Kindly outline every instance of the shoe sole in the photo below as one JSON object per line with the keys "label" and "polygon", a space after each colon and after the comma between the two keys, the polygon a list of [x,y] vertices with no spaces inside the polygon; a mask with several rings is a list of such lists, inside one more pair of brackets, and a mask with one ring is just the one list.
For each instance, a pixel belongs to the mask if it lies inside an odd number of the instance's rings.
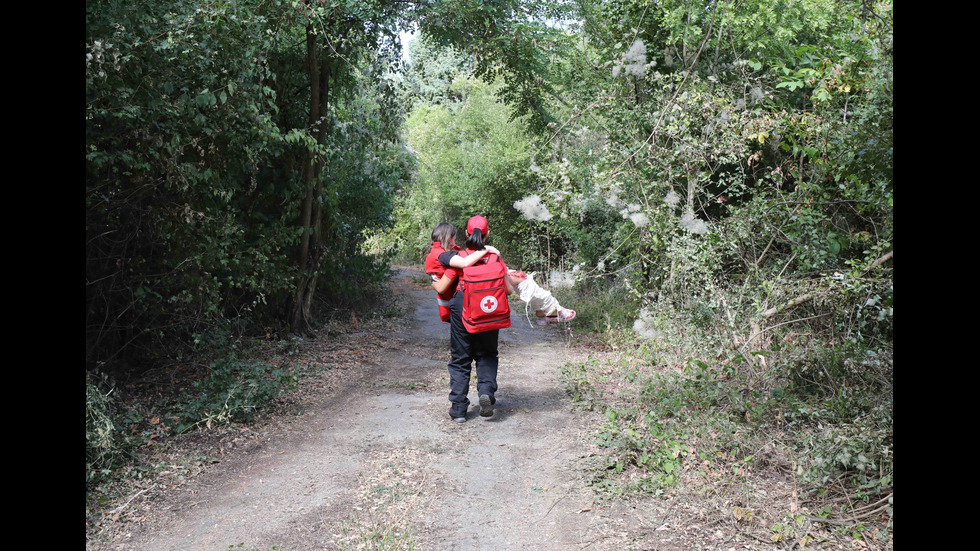
{"label": "shoe sole", "polygon": [[574,319],[576,315],[573,310],[569,312],[573,312],[567,317],[563,319],[561,316],[549,316],[545,318],[540,318],[537,320],[537,324],[542,326],[560,323],[565,323],[570,321]]}
{"label": "shoe sole", "polygon": [[493,406],[490,399],[488,395],[483,395],[479,397],[479,402],[481,407],[480,416],[485,417],[489,417],[493,415]]}

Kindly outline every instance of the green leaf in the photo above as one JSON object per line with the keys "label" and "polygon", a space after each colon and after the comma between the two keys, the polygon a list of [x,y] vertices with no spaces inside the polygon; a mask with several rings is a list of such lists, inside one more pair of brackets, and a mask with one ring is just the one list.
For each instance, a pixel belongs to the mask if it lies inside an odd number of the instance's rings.
{"label": "green leaf", "polygon": [[831,236],[832,237],[828,237],[828,244],[830,252],[832,255],[836,256],[840,253],[841,245],[836,238]]}

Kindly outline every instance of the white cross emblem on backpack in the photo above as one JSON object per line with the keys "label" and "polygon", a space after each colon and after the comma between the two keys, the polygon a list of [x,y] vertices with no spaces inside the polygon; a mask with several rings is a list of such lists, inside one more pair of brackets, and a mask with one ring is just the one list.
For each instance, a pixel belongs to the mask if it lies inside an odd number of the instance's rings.
{"label": "white cross emblem on backpack", "polygon": [[493,296],[488,296],[481,301],[480,306],[483,311],[487,313],[490,313],[496,310],[498,305],[497,301]]}

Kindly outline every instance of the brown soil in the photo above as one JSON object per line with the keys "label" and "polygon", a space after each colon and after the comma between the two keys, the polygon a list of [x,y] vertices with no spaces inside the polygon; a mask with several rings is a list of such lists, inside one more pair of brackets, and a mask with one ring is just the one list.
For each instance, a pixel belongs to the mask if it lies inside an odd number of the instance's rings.
{"label": "brown soil", "polygon": [[773,533],[760,524],[754,532],[745,527],[754,520],[737,511],[760,511],[773,501],[791,502],[790,488],[780,480],[765,487],[730,488],[731,492],[654,498],[602,500],[588,483],[598,453],[593,438],[601,418],[573,405],[559,380],[562,363],[582,359],[589,351],[570,344],[575,324],[542,327],[529,324],[522,309],[516,306],[511,329],[501,330],[499,389],[493,417],[480,417],[473,383],[468,421],[459,425],[448,418],[448,325],[439,322],[431,290],[411,282],[420,275],[404,271],[396,286],[416,311],[410,322],[391,320],[367,323],[351,318],[355,332],[308,340],[293,362],[321,369],[316,376],[303,379],[300,389],[254,424],[198,430],[154,457],[162,471],[104,509],[105,518],[87,535],[88,550],[320,550],[349,549],[490,550],[615,550],[768,549],[789,548],[791,543],[764,540]]}

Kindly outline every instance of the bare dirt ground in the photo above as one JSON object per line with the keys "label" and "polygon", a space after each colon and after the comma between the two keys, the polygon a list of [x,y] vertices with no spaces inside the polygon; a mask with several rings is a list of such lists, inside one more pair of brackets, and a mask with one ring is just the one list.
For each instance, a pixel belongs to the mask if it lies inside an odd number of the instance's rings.
{"label": "bare dirt ground", "polygon": [[[307,341],[299,357],[319,374],[302,380],[301,388],[255,424],[198,431],[156,457],[164,469],[138,491],[108,506],[100,529],[88,532],[88,550],[332,550],[337,549],[506,550],[610,550],[778,549],[782,547],[732,528],[731,503],[709,498],[697,503],[668,496],[638,500],[598,500],[588,481],[588,467],[597,454],[593,437],[600,418],[573,406],[559,379],[562,363],[582,358],[589,352],[569,345],[574,324],[543,327],[529,324],[521,307],[515,304],[512,327],[501,331],[497,402],[493,417],[481,418],[473,385],[467,422],[457,425],[448,418],[448,325],[439,321],[431,290],[411,282],[419,275],[404,270],[395,286],[416,312],[410,322],[370,324],[351,319],[358,332]],[[759,503],[789,498],[787,491],[743,490]]]}
{"label": "bare dirt ground", "polygon": [[[512,328],[501,331],[499,385],[494,416],[481,418],[473,384],[468,421],[459,425],[448,418],[448,325],[439,321],[431,291],[412,289],[415,311],[413,322],[343,336],[345,352],[360,360],[348,364],[336,357],[342,345],[332,338],[310,345],[307,356],[327,367],[317,393],[300,393],[291,415],[210,439],[211,457],[177,476],[166,472],[157,484],[130,502],[124,515],[98,538],[90,538],[88,549],[219,550],[242,544],[245,549],[344,549],[348,548],[497,549],[607,548],[598,541],[608,521],[596,507],[577,464],[591,453],[590,420],[574,412],[558,381],[559,368],[575,351],[565,345],[568,327],[529,325],[520,308],[515,308]],[[406,289],[412,273],[399,282]]]}

